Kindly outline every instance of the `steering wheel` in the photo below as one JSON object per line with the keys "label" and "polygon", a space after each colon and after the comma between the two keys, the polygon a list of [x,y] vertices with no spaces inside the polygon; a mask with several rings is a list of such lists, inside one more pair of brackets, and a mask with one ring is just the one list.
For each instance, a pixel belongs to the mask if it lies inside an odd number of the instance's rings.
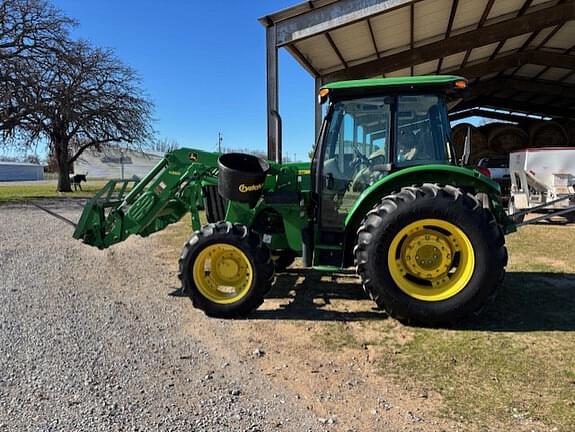
{"label": "steering wheel", "polygon": [[363,154],[355,142],[354,144],[353,142],[352,146],[354,157],[354,158],[351,163],[351,166],[355,169],[360,168],[358,167],[362,164],[366,165],[366,167],[370,167],[372,164],[371,160],[365,155]]}

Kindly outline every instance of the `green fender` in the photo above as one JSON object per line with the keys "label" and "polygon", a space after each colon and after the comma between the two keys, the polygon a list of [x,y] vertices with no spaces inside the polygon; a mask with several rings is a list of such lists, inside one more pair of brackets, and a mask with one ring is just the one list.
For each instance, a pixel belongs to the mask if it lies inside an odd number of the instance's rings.
{"label": "green fender", "polygon": [[491,199],[495,216],[500,224],[504,226],[506,232],[513,232],[512,222],[506,216],[500,204],[500,186],[494,181],[475,170],[451,165],[433,164],[406,168],[384,177],[366,189],[359,197],[354,204],[345,220],[346,229],[347,233],[354,233],[369,210],[375,206],[383,197],[401,189],[406,186],[419,185],[426,183],[436,183],[444,185],[450,185],[470,190],[474,193],[486,193]]}

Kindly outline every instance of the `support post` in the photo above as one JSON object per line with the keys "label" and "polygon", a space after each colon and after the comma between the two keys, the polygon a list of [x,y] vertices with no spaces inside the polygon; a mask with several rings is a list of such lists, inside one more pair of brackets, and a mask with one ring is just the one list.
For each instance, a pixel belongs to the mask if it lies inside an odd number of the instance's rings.
{"label": "support post", "polygon": [[281,163],[282,157],[282,150],[279,145],[280,140],[278,136],[277,119],[271,112],[279,112],[279,97],[278,74],[278,54],[276,28],[275,25],[269,25],[266,29],[266,50],[267,90],[267,132],[268,140],[267,147],[268,159]]}
{"label": "support post", "polygon": [[321,127],[322,121],[322,106],[319,100],[319,92],[322,85],[321,78],[317,77],[315,79],[315,92],[314,96],[315,118],[315,138],[314,143],[317,142],[319,135]]}

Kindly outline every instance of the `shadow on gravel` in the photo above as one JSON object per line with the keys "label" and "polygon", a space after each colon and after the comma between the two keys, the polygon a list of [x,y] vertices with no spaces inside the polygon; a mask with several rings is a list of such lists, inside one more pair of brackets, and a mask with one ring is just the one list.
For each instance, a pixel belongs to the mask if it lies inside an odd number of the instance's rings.
{"label": "shadow on gravel", "polygon": [[[353,271],[343,271],[333,274],[304,269],[294,268],[277,275],[276,283],[266,298],[288,300],[287,304],[282,304],[279,309],[267,310],[258,310],[251,314],[250,318],[259,319],[333,321],[380,320],[387,318],[387,313],[370,306],[369,301]],[[331,306],[334,300],[345,301],[343,305],[340,301],[337,308]],[[359,306],[353,304],[358,301],[363,301],[363,305]],[[362,310],[358,310],[360,306]]]}
{"label": "shadow on gravel", "polygon": [[[506,276],[505,283],[494,302],[487,306],[478,317],[463,321],[450,329],[459,330],[510,332],[557,331],[575,331],[575,274],[543,272],[509,272]],[[255,311],[249,318],[260,319],[334,321],[380,320],[387,318],[385,312],[370,306],[358,280],[353,280],[354,272],[343,272],[335,274],[331,281],[324,280],[330,275],[307,269],[290,269],[285,273],[279,274],[277,283],[266,298],[287,300],[277,309]],[[335,299],[339,300],[337,307],[329,307]],[[342,277],[350,277],[349,281],[341,282]],[[361,305],[353,305],[359,301],[363,301]]]}
{"label": "shadow on gravel", "polygon": [[493,303],[487,306],[479,316],[457,325],[456,330],[476,330],[510,332],[555,331],[575,331],[575,273],[527,272],[507,272],[504,286]]}
{"label": "shadow on gravel", "polygon": [[72,197],[60,197],[38,198],[39,197],[22,198],[16,197],[16,198],[4,201],[0,201],[0,206],[6,208],[22,208],[26,207],[35,208],[30,202],[31,201],[50,208],[67,210],[65,209],[75,209],[78,207],[82,208],[89,199],[86,197],[80,197],[76,198]]}
{"label": "shadow on gravel", "polygon": [[[494,302],[486,306],[479,316],[469,319],[449,328],[453,330],[462,330],[500,332],[575,331],[575,273],[529,272],[508,272],[503,286]],[[276,283],[266,298],[284,301],[276,309],[255,310],[248,318],[253,319],[281,320],[342,321],[380,320],[388,317],[385,312],[376,308],[374,303],[367,297],[353,271],[341,272],[333,274],[319,272],[308,269],[293,268],[278,274]],[[187,297],[180,289],[174,289],[170,296]]]}

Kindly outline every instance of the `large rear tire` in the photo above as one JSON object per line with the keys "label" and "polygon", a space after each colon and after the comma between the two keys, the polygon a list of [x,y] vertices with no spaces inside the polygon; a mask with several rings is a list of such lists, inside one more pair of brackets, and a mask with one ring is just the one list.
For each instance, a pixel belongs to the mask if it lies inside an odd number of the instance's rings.
{"label": "large rear tire", "polygon": [[194,306],[204,311],[207,315],[224,318],[243,317],[259,307],[263,302],[265,295],[272,286],[274,267],[269,250],[256,233],[250,232],[246,226],[227,222],[218,222],[206,226],[194,233],[183,249],[179,262],[179,274],[184,290],[191,298]]}
{"label": "large rear tire", "polygon": [[425,184],[420,187],[406,187],[396,194],[386,197],[368,213],[358,232],[357,244],[354,250],[357,270],[363,281],[364,288],[374,301],[393,317],[406,323],[432,326],[450,324],[479,311],[495,294],[503,281],[507,257],[503,234],[492,213],[473,196],[451,186]]}

